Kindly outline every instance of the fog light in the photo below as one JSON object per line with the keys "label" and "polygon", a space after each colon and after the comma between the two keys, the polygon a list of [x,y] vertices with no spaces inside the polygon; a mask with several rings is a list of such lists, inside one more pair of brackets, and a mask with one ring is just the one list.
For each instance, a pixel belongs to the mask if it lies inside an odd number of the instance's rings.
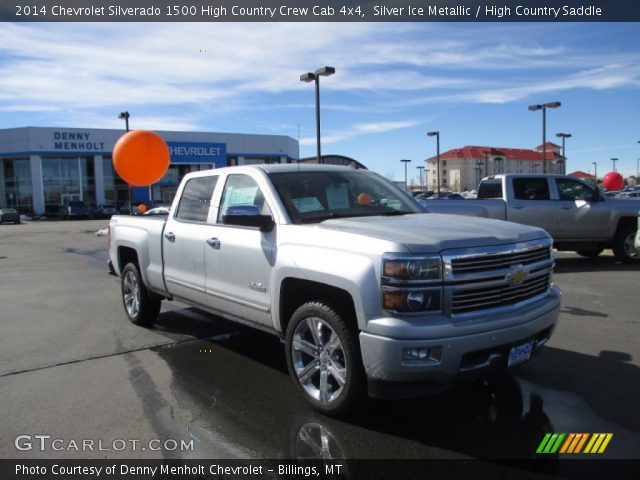
{"label": "fog light", "polygon": [[403,351],[403,360],[425,360],[429,358],[429,352],[430,354],[429,348],[404,348]]}

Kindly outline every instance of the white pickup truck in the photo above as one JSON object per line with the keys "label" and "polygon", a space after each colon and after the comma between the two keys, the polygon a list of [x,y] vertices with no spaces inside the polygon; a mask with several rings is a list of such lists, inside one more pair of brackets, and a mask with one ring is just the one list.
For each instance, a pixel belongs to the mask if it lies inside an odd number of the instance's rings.
{"label": "white pickup truck", "polygon": [[634,245],[640,210],[640,200],[614,198],[603,195],[601,191],[586,182],[569,176],[530,174],[504,174],[485,178],[480,183],[477,200],[420,200],[421,205],[429,212],[468,215],[512,221],[545,229],[554,238],[554,246],[559,250],[571,250],[588,257],[596,257],[606,248],[612,248],[616,257],[626,263],[640,263],[640,252]]}
{"label": "white pickup truck", "polygon": [[110,221],[110,262],[120,279],[124,309],[131,322],[147,326],[158,316],[162,299],[181,301],[217,315],[279,335],[283,339],[288,367],[298,389],[317,410],[334,415],[345,413],[365,391],[375,397],[410,396],[440,389],[458,380],[527,362],[550,337],[558,317],[561,295],[552,278],[553,264],[550,237],[542,229],[494,220],[428,214],[399,188],[373,172],[323,165],[264,165],[231,167],[188,174],[181,183],[167,219],[115,216]]}

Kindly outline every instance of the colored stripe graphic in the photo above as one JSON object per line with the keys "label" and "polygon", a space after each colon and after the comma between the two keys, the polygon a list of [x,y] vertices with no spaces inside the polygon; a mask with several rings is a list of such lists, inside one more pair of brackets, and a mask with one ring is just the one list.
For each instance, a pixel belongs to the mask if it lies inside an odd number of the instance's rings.
{"label": "colored stripe graphic", "polygon": [[[582,453],[589,454],[602,454],[605,450],[613,437],[613,433],[571,433],[567,434],[563,433],[546,433],[535,453],[542,454],[578,454]],[[583,449],[586,443],[586,448]]]}
{"label": "colored stripe graphic", "polygon": [[584,453],[591,454],[599,454],[603,453],[614,435],[611,433],[595,433],[592,437],[585,449]]}

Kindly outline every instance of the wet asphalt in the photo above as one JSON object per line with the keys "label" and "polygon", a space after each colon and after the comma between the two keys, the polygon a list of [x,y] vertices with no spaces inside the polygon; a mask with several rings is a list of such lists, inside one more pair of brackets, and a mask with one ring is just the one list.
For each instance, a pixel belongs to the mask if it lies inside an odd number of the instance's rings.
{"label": "wet asphalt", "polygon": [[[118,279],[106,273],[107,239],[94,234],[106,221],[46,222],[0,226],[0,458],[272,458],[309,458],[332,459],[361,458],[446,458],[524,459],[537,457],[535,451],[546,432],[612,432],[613,438],[602,458],[640,458],[640,304],[638,284],[640,267],[619,264],[608,251],[595,260],[558,252],[555,279],[564,294],[560,322],[550,342],[534,361],[496,379],[458,386],[449,392],[428,398],[399,401],[365,401],[349,420],[335,420],[313,412],[298,395],[286,371],[283,346],[277,338],[206,314],[176,302],[165,302],[157,323],[150,329],[136,327],[126,320],[120,298]],[[16,438],[21,435],[50,435],[44,446],[35,441],[30,449],[17,449]],[[147,443],[152,439],[190,442],[190,449],[170,448],[152,450]],[[68,448],[71,439],[78,443],[87,440],[102,441],[102,450],[79,451]],[[126,440],[128,448],[120,449],[116,439]],[[58,450],[51,448],[51,439],[59,439]]]}

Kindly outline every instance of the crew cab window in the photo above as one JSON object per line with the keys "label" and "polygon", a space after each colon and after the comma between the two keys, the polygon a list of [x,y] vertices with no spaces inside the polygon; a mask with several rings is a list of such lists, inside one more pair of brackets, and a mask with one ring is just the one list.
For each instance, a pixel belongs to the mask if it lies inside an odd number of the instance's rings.
{"label": "crew cab window", "polygon": [[484,181],[480,184],[477,197],[479,199],[503,199],[502,190],[502,184],[500,180],[494,181]]}
{"label": "crew cab window", "polygon": [[581,182],[576,180],[562,178],[558,178],[556,181],[560,200],[571,201],[580,200],[591,201],[595,200],[595,193],[593,189]]}
{"label": "crew cab window", "polygon": [[514,178],[513,180],[514,198],[520,200],[549,200],[550,198],[547,178],[537,178]]}
{"label": "crew cab window", "polygon": [[222,201],[218,216],[218,222],[222,224],[224,215],[230,207],[241,206],[256,206],[262,215],[272,215],[271,211],[265,201],[265,197],[254,179],[248,175],[240,174],[235,174],[228,177],[222,197]]}
{"label": "crew cab window", "polygon": [[211,202],[211,198],[218,178],[217,174],[212,176],[200,177],[193,178],[187,181],[183,190],[175,217],[178,221],[206,223]]}

